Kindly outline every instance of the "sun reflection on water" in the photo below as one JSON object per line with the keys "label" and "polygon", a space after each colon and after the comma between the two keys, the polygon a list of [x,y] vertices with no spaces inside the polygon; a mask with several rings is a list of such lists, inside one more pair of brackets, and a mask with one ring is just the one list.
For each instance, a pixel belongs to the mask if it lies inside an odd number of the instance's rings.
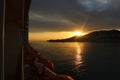
{"label": "sun reflection on water", "polygon": [[79,68],[82,64],[82,55],[81,57],[83,47],[83,43],[76,43],[76,48],[75,46],[76,50],[75,57],[75,62],[76,68]]}

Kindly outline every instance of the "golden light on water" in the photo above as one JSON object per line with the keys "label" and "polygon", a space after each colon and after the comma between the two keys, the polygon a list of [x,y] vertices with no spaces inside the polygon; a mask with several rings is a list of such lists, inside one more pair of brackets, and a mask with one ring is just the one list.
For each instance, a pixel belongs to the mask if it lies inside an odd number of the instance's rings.
{"label": "golden light on water", "polygon": [[82,43],[76,43],[76,50],[75,61],[75,65],[80,65],[82,62],[82,57],[81,57],[83,45]]}

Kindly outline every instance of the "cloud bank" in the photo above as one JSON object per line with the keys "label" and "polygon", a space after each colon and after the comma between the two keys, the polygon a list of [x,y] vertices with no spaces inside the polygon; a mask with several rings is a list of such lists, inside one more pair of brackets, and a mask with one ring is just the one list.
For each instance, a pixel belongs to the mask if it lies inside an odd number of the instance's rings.
{"label": "cloud bank", "polygon": [[84,31],[88,31],[102,29],[118,29],[120,24],[120,4],[120,0],[32,0],[30,12],[29,17],[30,15],[30,22],[29,20],[30,26],[30,32],[49,32],[67,31],[71,31],[75,29],[83,29]]}

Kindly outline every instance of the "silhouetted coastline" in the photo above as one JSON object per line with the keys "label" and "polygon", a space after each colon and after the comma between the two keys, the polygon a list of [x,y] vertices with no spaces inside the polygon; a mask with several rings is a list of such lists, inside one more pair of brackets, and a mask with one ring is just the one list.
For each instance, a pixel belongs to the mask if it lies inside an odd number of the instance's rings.
{"label": "silhouetted coastline", "polygon": [[116,43],[120,43],[120,31],[118,30],[102,30],[100,31],[95,31],[90,33],[83,36],[74,36],[69,38],[63,39],[49,40],[46,41],[49,42],[107,42]]}

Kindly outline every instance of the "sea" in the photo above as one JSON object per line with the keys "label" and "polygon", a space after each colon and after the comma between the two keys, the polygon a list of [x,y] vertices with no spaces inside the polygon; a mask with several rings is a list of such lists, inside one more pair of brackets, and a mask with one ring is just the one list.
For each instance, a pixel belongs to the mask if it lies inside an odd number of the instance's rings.
{"label": "sea", "polygon": [[30,41],[30,45],[35,49],[40,52],[40,54],[44,55],[45,56],[54,63],[55,67],[55,72],[59,74],[61,74],[68,75],[72,77],[76,80],[120,80],[120,43],[98,43],[80,42],[53,42],[35,41]]}

